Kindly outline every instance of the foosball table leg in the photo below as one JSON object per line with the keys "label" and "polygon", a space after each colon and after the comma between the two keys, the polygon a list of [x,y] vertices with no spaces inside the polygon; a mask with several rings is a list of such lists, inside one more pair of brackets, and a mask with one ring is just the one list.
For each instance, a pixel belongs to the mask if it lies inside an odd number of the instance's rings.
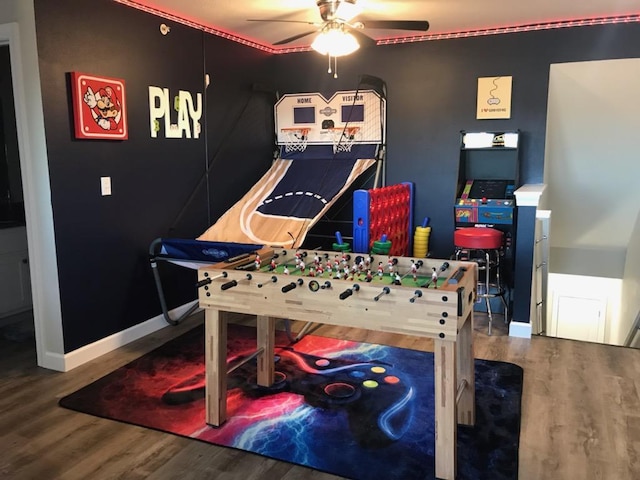
{"label": "foosball table leg", "polygon": [[275,337],[275,318],[268,316],[257,316],[257,347],[259,352],[257,359],[257,384],[266,387],[273,385],[274,381],[274,359]]}
{"label": "foosball table leg", "polygon": [[227,413],[226,403],[227,395],[227,322],[223,312],[208,307],[205,311],[205,339],[206,393],[206,423],[213,426],[219,426],[226,421]]}

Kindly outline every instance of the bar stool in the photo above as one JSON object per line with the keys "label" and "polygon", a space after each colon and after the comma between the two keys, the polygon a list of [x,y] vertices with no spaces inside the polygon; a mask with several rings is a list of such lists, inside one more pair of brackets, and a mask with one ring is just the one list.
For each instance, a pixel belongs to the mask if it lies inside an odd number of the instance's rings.
{"label": "bar stool", "polygon": [[500,260],[503,243],[503,232],[493,228],[477,227],[456,229],[454,236],[455,256],[457,260],[473,261],[477,263],[479,272],[477,297],[485,301],[488,317],[488,336],[492,333],[493,314],[490,303],[493,298],[499,297],[504,308],[503,314],[505,323],[509,321],[508,303],[505,297],[507,292],[506,288],[502,281]]}

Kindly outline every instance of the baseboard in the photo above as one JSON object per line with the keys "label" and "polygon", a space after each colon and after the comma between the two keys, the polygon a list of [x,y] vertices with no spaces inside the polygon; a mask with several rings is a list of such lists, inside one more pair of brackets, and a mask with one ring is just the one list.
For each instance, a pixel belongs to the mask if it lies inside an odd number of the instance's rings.
{"label": "baseboard", "polygon": [[[66,372],[81,365],[134,341],[161,329],[168,326],[164,316],[161,314],[157,316],[127,329],[65,354],[63,358],[59,355],[46,355],[48,362],[43,367]],[[179,316],[192,307],[197,300],[183,305],[172,310],[170,313],[172,317]]]}
{"label": "baseboard", "polygon": [[511,321],[509,325],[509,336],[513,337],[524,338],[531,338],[532,334],[532,328],[531,323],[519,322],[515,321]]}

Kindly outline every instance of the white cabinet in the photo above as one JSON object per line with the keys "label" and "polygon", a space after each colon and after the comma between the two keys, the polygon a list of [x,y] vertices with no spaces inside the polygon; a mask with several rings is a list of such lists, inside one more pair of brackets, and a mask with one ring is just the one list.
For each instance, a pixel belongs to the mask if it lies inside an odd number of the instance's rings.
{"label": "white cabinet", "polygon": [[31,289],[26,234],[25,227],[18,227],[0,230],[0,318],[4,317],[30,309],[32,305]]}

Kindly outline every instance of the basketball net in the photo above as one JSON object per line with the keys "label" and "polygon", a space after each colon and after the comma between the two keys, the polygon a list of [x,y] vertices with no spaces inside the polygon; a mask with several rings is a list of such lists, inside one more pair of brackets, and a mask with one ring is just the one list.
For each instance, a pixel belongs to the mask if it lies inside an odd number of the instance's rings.
{"label": "basketball net", "polygon": [[296,151],[303,152],[306,148],[307,144],[308,134],[310,130],[309,128],[284,128],[280,130],[285,134],[285,152],[290,153],[288,152]]}
{"label": "basketball net", "polygon": [[341,127],[329,129],[331,131],[333,144],[333,150],[334,154],[341,152],[350,152],[356,136],[360,129],[359,127],[351,127]]}

